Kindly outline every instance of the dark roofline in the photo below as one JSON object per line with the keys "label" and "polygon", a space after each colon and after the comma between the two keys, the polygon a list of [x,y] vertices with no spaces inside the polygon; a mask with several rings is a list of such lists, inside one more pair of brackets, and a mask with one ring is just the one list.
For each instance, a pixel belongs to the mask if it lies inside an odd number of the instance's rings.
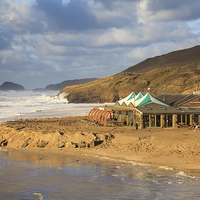
{"label": "dark roofline", "polygon": [[193,94],[160,94],[162,95],[158,95],[157,98],[161,99],[165,99],[166,102],[171,106],[178,107],[186,103],[187,103],[192,100],[199,97],[199,95]]}
{"label": "dark roofline", "polygon": [[[192,96],[192,97],[182,101],[183,102],[178,103],[178,101],[176,105],[178,107],[186,103],[187,103],[192,100],[196,98],[197,98],[198,95],[196,95]],[[186,98],[187,98],[187,97],[186,96]]]}

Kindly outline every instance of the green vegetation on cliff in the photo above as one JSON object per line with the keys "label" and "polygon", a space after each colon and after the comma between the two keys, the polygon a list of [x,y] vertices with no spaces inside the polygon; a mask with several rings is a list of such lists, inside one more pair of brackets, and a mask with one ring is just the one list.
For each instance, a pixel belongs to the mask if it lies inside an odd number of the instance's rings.
{"label": "green vegetation on cliff", "polygon": [[[150,92],[154,95],[162,94],[163,92],[168,93],[183,93],[192,92],[198,85],[200,81],[200,63],[193,63],[188,65],[180,67],[167,67],[157,68],[152,70],[145,73],[124,72],[111,76],[99,79],[95,81],[81,85],[77,85],[65,87],[61,92],[62,93],[64,92],[69,94],[67,98],[69,102],[78,103],[88,102],[89,103],[100,102],[98,103],[107,102],[116,102],[119,98],[123,98],[128,95],[133,91],[137,93],[141,92],[145,94],[148,92],[148,88],[150,88]],[[165,87],[165,91],[163,90]]]}

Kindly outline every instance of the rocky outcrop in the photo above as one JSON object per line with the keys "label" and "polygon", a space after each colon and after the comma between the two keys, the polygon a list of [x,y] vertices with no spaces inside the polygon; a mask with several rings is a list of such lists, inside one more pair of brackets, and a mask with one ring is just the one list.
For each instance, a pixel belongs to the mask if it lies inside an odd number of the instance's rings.
{"label": "rocky outcrop", "polygon": [[0,90],[25,90],[24,87],[18,84],[10,82],[5,82],[1,85],[0,86]]}

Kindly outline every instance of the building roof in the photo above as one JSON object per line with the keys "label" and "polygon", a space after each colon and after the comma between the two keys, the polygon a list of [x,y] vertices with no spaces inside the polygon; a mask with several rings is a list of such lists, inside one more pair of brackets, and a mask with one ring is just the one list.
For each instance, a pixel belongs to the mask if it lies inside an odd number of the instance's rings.
{"label": "building roof", "polygon": [[139,93],[135,96],[133,96],[133,98],[125,102],[127,106],[130,104],[135,105],[135,102],[141,99],[141,97],[142,99],[144,95],[140,92],[141,93]]}
{"label": "building roof", "polygon": [[135,102],[135,106],[138,107],[142,106],[143,105],[149,104],[150,103],[154,103],[159,105],[170,106],[167,104],[168,103],[155,97],[149,93],[148,93],[140,99]]}
{"label": "building roof", "polygon": [[[175,107],[171,106],[159,105],[155,103],[151,103],[138,107],[135,108],[135,111],[140,113],[147,114],[182,114],[200,114],[200,107],[193,108],[189,107],[187,108]],[[118,106],[108,106],[104,107],[99,107],[99,109],[105,110],[109,110],[113,112],[116,111],[134,111],[134,107]]]}
{"label": "building roof", "polygon": [[127,103],[125,102],[129,101],[135,97],[133,96],[137,96],[136,95],[133,91],[132,93],[123,99],[122,99],[118,101],[118,102],[120,106],[123,102]]}
{"label": "building roof", "polygon": [[124,103],[127,105],[131,103],[134,104],[134,101],[136,101],[140,99],[144,96],[141,92],[136,95],[133,91],[132,93],[123,99],[120,100],[116,102],[116,106],[118,103],[118,105],[122,105]]}
{"label": "building roof", "polygon": [[135,106],[136,107],[147,104],[154,102],[155,103],[163,105],[167,105],[168,106],[167,102],[166,102],[155,97],[149,93],[148,93],[144,96],[141,92],[136,95],[133,91],[132,93],[123,99],[119,101],[116,102],[115,105],[122,106],[127,106],[131,104]]}
{"label": "building roof", "polygon": [[189,101],[196,99],[198,99],[200,96],[195,94],[196,95],[192,94],[160,94],[162,95],[158,95],[157,98],[164,100],[171,106],[178,107],[182,106],[187,103],[189,103]]}
{"label": "building roof", "polygon": [[[157,96],[158,98],[154,97],[149,93],[147,93],[144,97],[140,92],[136,97],[134,92],[129,95],[129,96],[125,98],[126,102],[122,100],[121,104],[116,103],[115,106],[112,106],[102,107],[99,109],[104,109],[112,111],[134,111],[145,114],[196,114],[200,114],[200,101],[198,101],[199,95],[179,94],[164,94]],[[194,105],[191,104],[191,101],[194,101]],[[138,95],[139,99],[136,100],[136,99]],[[134,98],[134,102],[133,104],[133,100]],[[167,101],[163,101],[163,99],[165,100]]]}
{"label": "building roof", "polygon": [[138,107],[137,106],[137,111],[138,109],[141,113],[148,114],[178,114],[199,114],[200,112],[200,108],[184,108],[169,106],[163,106],[157,105],[153,103],[151,104],[146,105]]}

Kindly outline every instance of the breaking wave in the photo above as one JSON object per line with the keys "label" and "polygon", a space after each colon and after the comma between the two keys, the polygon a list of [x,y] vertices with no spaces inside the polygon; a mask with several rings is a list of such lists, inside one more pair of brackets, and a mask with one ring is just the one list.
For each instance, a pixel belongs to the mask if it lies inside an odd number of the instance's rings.
{"label": "breaking wave", "polygon": [[[22,118],[22,116],[28,118],[35,118],[42,117],[40,118],[49,117],[75,116],[87,115],[87,113],[91,108],[95,106],[95,104],[68,104],[67,93],[60,93],[58,96],[59,91],[36,91],[38,92],[32,91],[0,91],[0,123],[4,121],[10,120],[14,120],[17,118]],[[28,113],[30,115],[23,116]]]}

